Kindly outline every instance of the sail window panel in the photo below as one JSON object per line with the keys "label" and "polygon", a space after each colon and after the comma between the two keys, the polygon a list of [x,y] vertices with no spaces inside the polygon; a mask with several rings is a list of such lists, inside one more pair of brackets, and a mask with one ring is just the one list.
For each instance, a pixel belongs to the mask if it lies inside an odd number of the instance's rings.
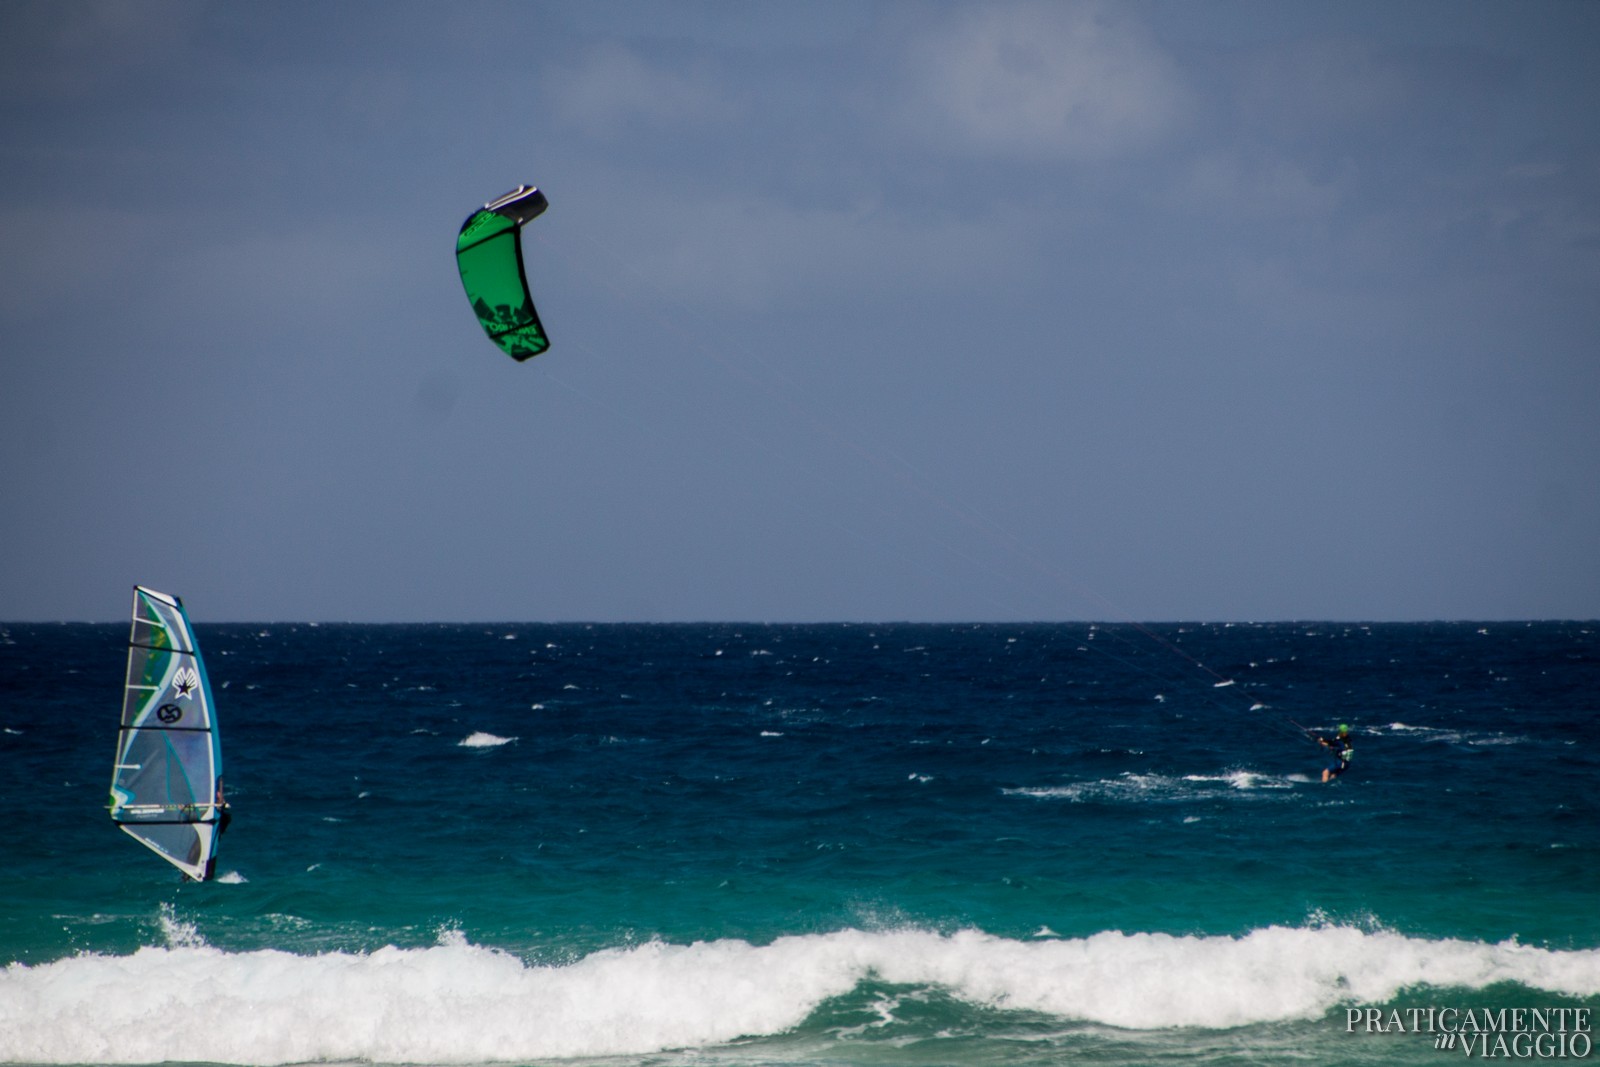
{"label": "sail window panel", "polygon": [[125,696],[122,723],[123,727],[130,727],[138,724],[141,716],[151,704],[156,692],[137,689],[130,686],[125,692]]}
{"label": "sail window panel", "polygon": [[180,612],[175,608],[144,595],[136,597],[131,643],[137,645],[147,645],[158,648],[170,648],[186,652],[192,651],[192,645],[186,635],[186,624]]}
{"label": "sail window panel", "polygon": [[212,726],[210,708],[198,661],[195,657],[133,647],[130,651],[129,668],[122,720],[124,726],[159,728],[205,729]]}
{"label": "sail window panel", "polygon": [[175,647],[177,643],[171,630],[163,623],[158,620],[150,621],[135,618],[131,636],[131,644],[138,646],[145,646],[162,649]]}
{"label": "sail window panel", "polygon": [[186,805],[195,803],[194,788],[176,754],[165,741],[166,733],[159,731],[141,731],[132,737],[120,757],[115,787],[126,796],[122,808],[156,807],[156,811],[118,810],[119,819],[171,819],[177,816],[166,809],[173,805]]}
{"label": "sail window panel", "polygon": [[186,772],[186,779],[191,782],[194,798],[204,803],[209,803],[213,797],[215,786],[211,735],[200,731],[166,731],[163,735],[169,747],[177,756]]}
{"label": "sail window panel", "polygon": [[126,726],[137,724],[142,713],[161,697],[174,656],[171,652],[160,649],[149,649],[136,645],[130,648],[126,691],[122,723]]}
{"label": "sail window panel", "polygon": [[122,753],[115,783],[115,787],[127,795],[122,807],[159,806],[160,811],[147,813],[119,811],[118,817],[125,820],[191,818],[202,817],[205,812],[194,808],[211,803],[215,788],[210,740],[206,734],[163,730],[141,730],[132,735]]}
{"label": "sail window panel", "polygon": [[160,853],[175,861],[193,868],[198,868],[205,853],[212,827],[193,824],[177,824],[173,825],[144,825],[123,827],[132,835]]}
{"label": "sail window panel", "polygon": [[159,734],[152,733],[135,736],[122,752],[113,785],[114,794],[121,800],[113,814],[120,821],[164,819],[173,818],[165,809],[171,801],[171,785],[175,769],[182,785],[183,803],[193,803],[192,792],[172,756],[161,743]]}

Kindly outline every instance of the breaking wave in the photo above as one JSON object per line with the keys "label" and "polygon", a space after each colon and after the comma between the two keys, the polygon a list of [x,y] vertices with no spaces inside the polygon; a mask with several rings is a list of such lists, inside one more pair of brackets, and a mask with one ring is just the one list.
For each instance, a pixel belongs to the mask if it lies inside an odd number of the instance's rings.
{"label": "breaking wave", "polygon": [[1554,951],[1520,944],[1421,939],[1390,932],[1333,926],[1273,927],[1236,937],[1104,932],[1085,938],[1018,941],[971,930],[948,934],[912,929],[787,936],[760,946],[734,939],[675,945],[658,941],[600,951],[560,966],[528,961],[447,931],[434,947],[301,955],[275,950],[230,953],[210,946],[185,927],[165,945],[123,956],[83,955],[39,965],[11,964],[0,977],[0,1059],[15,1063],[139,1063],[185,1061],[259,1065],[328,1061],[463,1063],[637,1054],[705,1046],[795,1030],[829,1001],[875,984],[927,990],[980,1009],[1032,1013],[1135,1030],[1214,1029],[1319,1018],[1341,1004],[1379,1004],[1420,987],[1477,990],[1499,982],[1582,999],[1600,995],[1600,949]]}

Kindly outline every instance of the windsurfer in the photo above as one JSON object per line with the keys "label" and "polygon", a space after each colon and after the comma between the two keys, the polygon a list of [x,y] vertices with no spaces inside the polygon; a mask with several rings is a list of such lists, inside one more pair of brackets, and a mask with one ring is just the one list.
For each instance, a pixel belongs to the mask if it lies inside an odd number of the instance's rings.
{"label": "windsurfer", "polygon": [[225,832],[231,820],[231,812],[224,796],[223,778],[219,775],[216,782],[215,796],[213,805],[217,823],[217,832],[218,838]]}
{"label": "windsurfer", "polygon": [[[215,837],[219,840],[231,821],[231,813],[224,796],[222,776],[218,775],[212,809],[212,816],[216,826]],[[216,854],[215,845],[205,867],[202,881],[210,880],[215,877]],[[195,880],[185,873],[184,880],[189,881]]]}

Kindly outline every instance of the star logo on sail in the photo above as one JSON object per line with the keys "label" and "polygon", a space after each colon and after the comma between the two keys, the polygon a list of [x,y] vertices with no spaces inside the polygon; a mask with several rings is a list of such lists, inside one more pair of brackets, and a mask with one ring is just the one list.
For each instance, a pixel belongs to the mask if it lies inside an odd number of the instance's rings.
{"label": "star logo on sail", "polygon": [[184,699],[191,699],[199,684],[198,672],[192,667],[185,667],[177,672],[173,682],[173,686],[176,692],[176,697]]}

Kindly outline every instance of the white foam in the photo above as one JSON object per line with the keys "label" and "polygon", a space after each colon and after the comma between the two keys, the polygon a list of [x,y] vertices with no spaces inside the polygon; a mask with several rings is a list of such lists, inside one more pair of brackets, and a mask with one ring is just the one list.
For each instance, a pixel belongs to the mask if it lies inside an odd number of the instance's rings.
{"label": "white foam", "polygon": [[1303,775],[1268,775],[1246,770],[1233,770],[1223,774],[1173,776],[1124,772],[1115,778],[1080,781],[1057,786],[1003,788],[1003,794],[1044,799],[1064,799],[1076,802],[1094,801],[1116,803],[1171,803],[1241,794],[1266,799],[1265,792],[1293,789],[1296,783],[1308,781]]}
{"label": "white foam", "polygon": [[518,739],[515,737],[504,737],[481,731],[477,731],[458,742],[458,747],[476,748],[495,747],[502,746]]}
{"label": "white foam", "polygon": [[1205,1028],[1316,1019],[1343,1002],[1382,1003],[1419,986],[1478,989],[1501,981],[1580,998],[1600,995],[1600,949],[1557,951],[1516,944],[1422,939],[1349,927],[1265,928],[1237,938],[1105,932],[1085,938],[1010,940],[975,931],[941,934],[915,929],[790,936],[759,947],[736,939],[676,946],[659,942],[606,950],[566,965],[533,965],[445,929],[436,947],[302,956],[274,950],[230,953],[209,946],[169,915],[168,947],[146,947],[128,956],[83,955],[39,965],[13,964],[0,974],[0,1055],[7,1061],[45,1064],[187,1061],[256,1065],[357,1060],[373,1063],[475,1063],[577,1056],[638,1055],[668,1049],[701,1047],[794,1029],[827,999],[845,994],[867,980],[944,993],[969,1003],[1134,1029]]}
{"label": "white foam", "polygon": [[1182,780],[1192,782],[1213,782],[1226,784],[1233,789],[1241,790],[1264,789],[1282,789],[1291,787],[1292,776],[1268,775],[1245,770],[1235,770],[1219,776],[1187,775]]}
{"label": "white foam", "polygon": [[1463,745],[1475,747],[1528,744],[1532,739],[1524,736],[1491,731],[1444,728],[1414,725],[1396,721],[1384,726],[1373,726],[1368,732],[1376,735],[1391,734],[1405,735],[1429,742]]}

